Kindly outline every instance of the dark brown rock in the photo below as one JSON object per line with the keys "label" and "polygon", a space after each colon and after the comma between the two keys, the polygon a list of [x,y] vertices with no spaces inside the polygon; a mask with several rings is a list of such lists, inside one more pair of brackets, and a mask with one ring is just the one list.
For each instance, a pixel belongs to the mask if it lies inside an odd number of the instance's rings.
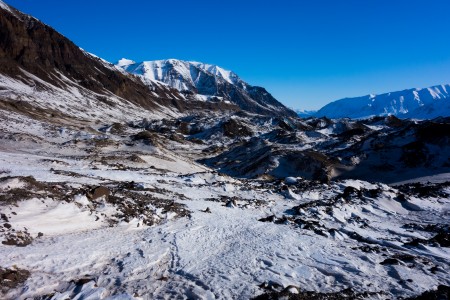
{"label": "dark brown rock", "polygon": [[4,293],[8,291],[9,289],[13,289],[18,287],[24,283],[28,278],[30,276],[30,272],[28,270],[18,269],[10,269],[0,268],[0,291]]}
{"label": "dark brown rock", "polygon": [[95,188],[91,191],[91,194],[90,199],[93,200],[100,199],[98,198],[104,197],[107,199],[109,198],[110,192],[109,188],[108,188],[104,186],[100,186]]}

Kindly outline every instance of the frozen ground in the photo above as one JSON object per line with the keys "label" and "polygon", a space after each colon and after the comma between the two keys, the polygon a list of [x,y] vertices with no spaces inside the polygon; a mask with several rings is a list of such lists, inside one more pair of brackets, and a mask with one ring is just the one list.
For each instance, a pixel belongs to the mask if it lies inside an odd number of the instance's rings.
{"label": "frozen ground", "polygon": [[[449,186],[444,184],[436,186],[426,196],[406,187],[393,188],[386,185],[353,180],[340,181],[328,185],[295,178],[270,182],[235,179],[209,169],[155,142],[151,145],[138,141],[131,145],[121,136],[47,127],[37,121],[18,126],[12,121],[2,129],[4,133],[0,155],[0,179],[1,223],[0,267],[11,272],[28,271],[29,275],[13,284],[15,276],[3,280],[13,287],[2,289],[3,297],[9,299],[36,297],[47,299],[248,299],[267,292],[287,291],[293,295],[304,290],[324,293],[339,292],[349,288],[364,298],[381,299],[413,296],[441,285],[450,285],[449,270],[448,228],[450,216]],[[95,196],[95,189],[101,185],[110,193]],[[179,153],[187,152],[186,147],[180,147]],[[108,142],[101,142],[108,135]]]}

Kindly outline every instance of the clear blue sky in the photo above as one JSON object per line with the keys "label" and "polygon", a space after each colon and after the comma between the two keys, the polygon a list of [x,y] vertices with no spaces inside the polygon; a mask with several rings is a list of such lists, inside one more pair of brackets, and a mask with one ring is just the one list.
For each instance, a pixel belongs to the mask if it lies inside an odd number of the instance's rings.
{"label": "clear blue sky", "polygon": [[263,86],[278,99],[288,106],[302,109],[317,109],[329,102],[340,98],[393,91],[414,87],[423,87],[450,82],[450,0],[276,0],[272,1],[218,0],[88,0],[4,0],[9,4],[38,18],[59,31],[84,49],[112,62],[124,57],[138,61],[171,58],[200,61],[215,64],[234,71],[250,84]]}

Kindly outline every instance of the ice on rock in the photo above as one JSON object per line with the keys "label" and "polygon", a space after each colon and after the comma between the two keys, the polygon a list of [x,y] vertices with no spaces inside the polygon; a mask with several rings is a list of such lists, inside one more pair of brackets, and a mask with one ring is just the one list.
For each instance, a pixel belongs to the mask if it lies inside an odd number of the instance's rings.
{"label": "ice on rock", "polygon": [[285,180],[284,180],[287,185],[292,185],[297,183],[298,182],[298,178],[292,177],[286,177]]}

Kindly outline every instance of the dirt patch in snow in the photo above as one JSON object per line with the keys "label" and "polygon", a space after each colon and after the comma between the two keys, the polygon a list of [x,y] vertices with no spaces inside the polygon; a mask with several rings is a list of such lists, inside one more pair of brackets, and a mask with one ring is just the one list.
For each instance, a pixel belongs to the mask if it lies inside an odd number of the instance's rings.
{"label": "dirt patch in snow", "polygon": [[0,293],[4,293],[8,292],[8,290],[16,288],[23,284],[28,278],[30,276],[30,272],[28,270],[18,269],[13,269],[1,268],[0,266]]}

